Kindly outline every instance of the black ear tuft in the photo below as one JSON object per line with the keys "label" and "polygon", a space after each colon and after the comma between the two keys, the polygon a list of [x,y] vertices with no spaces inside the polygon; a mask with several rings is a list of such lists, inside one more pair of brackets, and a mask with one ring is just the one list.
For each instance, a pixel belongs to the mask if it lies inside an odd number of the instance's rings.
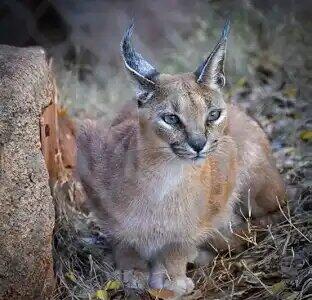
{"label": "black ear tuft", "polygon": [[197,83],[209,84],[212,88],[221,88],[225,85],[224,64],[226,52],[226,44],[230,28],[230,22],[231,21],[227,20],[224,26],[219,40],[217,44],[213,50],[207,58],[197,69],[194,73],[195,74]]}
{"label": "black ear tuft", "polygon": [[225,40],[229,37],[228,36],[230,29],[230,19],[227,19],[224,25],[221,36],[220,40]]}
{"label": "black ear tuft", "polygon": [[131,38],[135,24],[131,24],[126,31],[122,40],[121,45],[121,50],[125,65],[130,74],[139,86],[139,89],[149,89],[155,85],[156,78],[159,74],[155,68],[142,57],[142,55],[136,52],[131,43]]}

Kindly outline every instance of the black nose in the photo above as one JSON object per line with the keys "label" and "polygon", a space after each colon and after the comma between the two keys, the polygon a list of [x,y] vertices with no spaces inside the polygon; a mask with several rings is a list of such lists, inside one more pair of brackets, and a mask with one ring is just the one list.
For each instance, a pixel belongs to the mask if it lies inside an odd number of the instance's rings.
{"label": "black nose", "polygon": [[193,150],[199,153],[205,146],[207,141],[206,138],[207,137],[201,136],[199,137],[194,137],[189,139],[188,142],[188,143]]}

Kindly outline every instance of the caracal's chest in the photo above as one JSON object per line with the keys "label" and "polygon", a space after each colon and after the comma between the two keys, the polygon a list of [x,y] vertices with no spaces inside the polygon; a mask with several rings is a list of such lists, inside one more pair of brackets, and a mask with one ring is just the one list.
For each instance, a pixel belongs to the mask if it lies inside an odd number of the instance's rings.
{"label": "caracal's chest", "polygon": [[133,198],[130,205],[121,222],[120,234],[124,236],[123,238],[148,252],[158,249],[169,243],[182,243],[189,242],[194,243],[199,224],[199,219],[205,196],[205,189],[188,174],[187,175],[181,167],[176,169],[164,170],[155,176],[150,176],[146,174],[142,177],[140,183],[132,196]]}
{"label": "caracal's chest", "polygon": [[231,213],[232,190],[235,184],[235,172],[231,172],[232,166],[230,157],[224,156],[220,164],[220,159],[213,157],[209,158],[200,166],[189,165],[164,166],[152,172],[146,171],[138,176],[136,185],[132,193],[127,195],[130,204],[120,220],[119,236],[123,239],[146,251],[146,256],[166,245],[174,243],[180,244],[189,243],[195,244],[202,241],[213,229],[217,229],[227,221]]}

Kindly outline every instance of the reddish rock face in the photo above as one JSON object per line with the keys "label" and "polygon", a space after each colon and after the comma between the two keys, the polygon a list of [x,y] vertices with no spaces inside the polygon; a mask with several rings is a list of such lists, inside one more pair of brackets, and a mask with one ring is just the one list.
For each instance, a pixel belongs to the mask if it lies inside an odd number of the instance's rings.
{"label": "reddish rock face", "polygon": [[42,111],[53,99],[55,92],[50,70],[43,50],[39,48],[18,48],[6,46],[0,46],[0,299],[49,299],[53,291],[54,281],[52,253],[52,236],[54,224],[54,206],[48,182],[48,175],[40,147],[40,130],[39,122]]}

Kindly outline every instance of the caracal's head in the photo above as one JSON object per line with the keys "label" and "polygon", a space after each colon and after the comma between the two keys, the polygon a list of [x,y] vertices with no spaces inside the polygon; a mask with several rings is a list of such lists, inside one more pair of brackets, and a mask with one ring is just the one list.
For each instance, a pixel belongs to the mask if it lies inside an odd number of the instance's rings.
{"label": "caracal's head", "polygon": [[214,150],[226,126],[227,114],[226,104],[223,98],[221,90],[225,83],[224,66],[227,36],[229,31],[229,21],[224,26],[221,37],[214,49],[207,59],[199,66],[195,72],[175,75],[161,74],[138,53],[134,49],[130,42],[133,29],[133,24],[126,32],[121,45],[125,65],[136,85],[137,89],[136,99],[138,107],[141,134],[151,148],[167,153],[184,160],[192,161],[204,159]]}

